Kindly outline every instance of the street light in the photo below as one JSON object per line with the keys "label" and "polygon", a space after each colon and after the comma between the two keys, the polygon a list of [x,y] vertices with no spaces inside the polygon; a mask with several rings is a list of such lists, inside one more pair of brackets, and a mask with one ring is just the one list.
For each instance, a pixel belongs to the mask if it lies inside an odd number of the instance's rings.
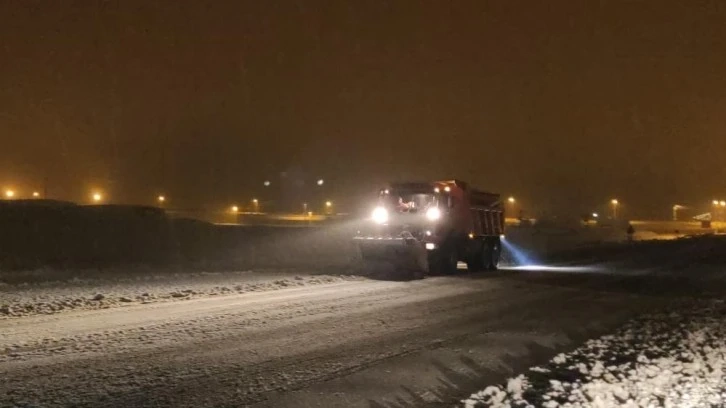
{"label": "street light", "polygon": [[612,198],[611,203],[613,207],[613,219],[617,219],[617,210],[619,205],[619,201],[617,199],[613,199]]}
{"label": "street light", "polygon": [[712,202],[714,209],[713,207],[712,216],[712,221],[716,221],[721,219],[722,217],[723,210],[718,208],[726,206],[726,201],[713,200]]}
{"label": "street light", "polygon": [[33,197],[36,198],[40,197],[40,193],[36,191],[35,190],[32,194]]}
{"label": "street light", "polygon": [[237,205],[233,205],[232,207],[231,205],[231,212],[236,214],[239,210],[239,207]]}
{"label": "street light", "polygon": [[15,195],[15,191],[11,189],[9,189],[5,191],[5,197],[9,199],[12,199]]}
{"label": "street light", "polygon": [[258,199],[254,198],[253,197],[252,201],[254,208],[255,212],[259,212],[259,203]]}
{"label": "street light", "polygon": [[101,201],[103,198],[102,194],[99,192],[94,192],[91,197],[93,201],[93,202],[97,203],[101,202]]}
{"label": "street light", "polygon": [[166,199],[164,195],[159,195],[157,198],[157,199],[160,204],[165,202]]}
{"label": "street light", "polygon": [[318,187],[319,186],[322,186],[324,184],[324,180],[323,179],[319,179],[317,182]]}
{"label": "street light", "polygon": [[269,187],[271,184],[272,183],[268,180],[265,180],[263,183],[263,184],[265,187]]}
{"label": "street light", "polygon": [[512,204],[515,203],[515,198],[512,196],[511,195],[508,199],[508,202]]}
{"label": "street light", "polygon": [[332,202],[330,201],[326,201],[325,205],[329,208],[332,207]]}
{"label": "street light", "polygon": [[687,209],[687,207],[682,205],[675,204],[672,208],[673,212],[673,221],[677,221],[678,219],[678,211],[680,210]]}
{"label": "street light", "polygon": [[598,218],[599,216],[599,214],[595,212],[593,214],[592,212],[592,217],[594,218]]}

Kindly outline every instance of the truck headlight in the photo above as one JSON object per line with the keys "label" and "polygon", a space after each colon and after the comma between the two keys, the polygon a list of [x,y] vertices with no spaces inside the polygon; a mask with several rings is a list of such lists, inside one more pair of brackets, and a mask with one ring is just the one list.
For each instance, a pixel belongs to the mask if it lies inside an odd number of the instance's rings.
{"label": "truck headlight", "polygon": [[388,212],[385,208],[381,207],[377,207],[373,210],[371,218],[374,222],[378,224],[383,224],[387,222],[388,220]]}
{"label": "truck headlight", "polygon": [[438,208],[434,207],[430,208],[426,211],[426,216],[429,220],[433,221],[438,220],[441,216],[441,212]]}

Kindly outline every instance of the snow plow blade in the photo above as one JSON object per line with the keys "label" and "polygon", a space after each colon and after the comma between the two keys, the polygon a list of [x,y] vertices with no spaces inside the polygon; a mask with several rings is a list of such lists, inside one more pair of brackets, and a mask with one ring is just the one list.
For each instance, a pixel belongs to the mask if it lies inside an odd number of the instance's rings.
{"label": "snow plow blade", "polygon": [[397,277],[414,278],[421,278],[428,271],[427,252],[423,244],[415,239],[395,238],[367,238],[357,237],[353,240],[357,243],[365,269],[369,269],[373,273],[383,271],[387,266],[393,268],[393,272]]}

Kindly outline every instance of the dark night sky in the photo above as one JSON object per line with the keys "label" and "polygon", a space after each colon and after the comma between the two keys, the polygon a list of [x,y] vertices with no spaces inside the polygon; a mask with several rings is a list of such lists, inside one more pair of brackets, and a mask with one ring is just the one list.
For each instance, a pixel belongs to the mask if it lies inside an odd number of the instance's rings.
{"label": "dark night sky", "polygon": [[161,190],[184,206],[218,206],[260,194],[262,179],[277,180],[280,171],[328,179],[326,195],[361,195],[388,179],[462,178],[486,189],[517,195],[528,209],[589,211],[617,195],[633,213],[667,216],[672,203],[705,203],[726,193],[726,2],[676,1],[249,1],[62,1],[0,0],[0,185],[29,190],[48,177],[51,195],[81,201],[90,187],[101,187],[118,202],[147,203]]}

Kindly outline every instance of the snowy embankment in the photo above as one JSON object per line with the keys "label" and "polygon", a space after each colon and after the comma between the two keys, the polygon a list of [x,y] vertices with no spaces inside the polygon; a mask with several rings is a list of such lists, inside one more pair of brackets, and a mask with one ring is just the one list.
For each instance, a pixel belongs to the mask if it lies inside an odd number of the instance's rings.
{"label": "snowy embankment", "polygon": [[142,275],[120,276],[97,278],[77,277],[63,281],[9,284],[0,282],[0,319],[15,318],[40,314],[53,314],[71,310],[88,309],[103,309],[128,305],[170,301],[181,301],[197,297],[216,296],[257,292],[359,279],[351,276],[338,276],[305,274],[299,271],[260,271],[208,272],[182,273],[150,273]]}
{"label": "snowy embankment", "polygon": [[465,407],[690,407],[726,407],[726,303],[719,300],[677,305],[668,312],[640,317],[629,322],[613,334],[590,341],[572,352],[558,355],[544,366],[531,368],[525,373],[509,380],[505,385],[490,386],[462,401]]}

